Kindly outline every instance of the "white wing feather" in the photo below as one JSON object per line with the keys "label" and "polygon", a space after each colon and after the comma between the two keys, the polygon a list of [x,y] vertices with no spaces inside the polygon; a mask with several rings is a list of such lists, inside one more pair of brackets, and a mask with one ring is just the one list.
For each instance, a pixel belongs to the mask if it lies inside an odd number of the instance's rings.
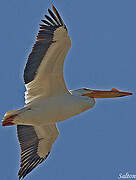
{"label": "white wing feather", "polygon": [[44,57],[40,66],[38,69],[37,74],[34,80],[27,84],[26,83],[26,88],[27,90],[25,94],[25,96],[26,104],[36,100],[42,99],[42,98],[55,95],[58,95],[65,92],[68,93],[68,91],[65,84],[63,74],[63,67],[64,61],[68,51],[71,46],[71,41],[65,28],[63,27],[61,27],[55,31],[54,35],[54,39],[52,39],[56,42],[54,43],[49,47],[48,51]]}

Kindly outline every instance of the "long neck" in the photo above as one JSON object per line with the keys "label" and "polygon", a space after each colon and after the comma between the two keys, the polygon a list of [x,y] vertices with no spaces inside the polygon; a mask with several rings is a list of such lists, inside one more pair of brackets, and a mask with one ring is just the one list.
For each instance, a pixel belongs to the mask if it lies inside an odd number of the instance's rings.
{"label": "long neck", "polygon": [[78,89],[76,90],[70,90],[71,95],[72,93],[73,99],[74,99],[78,102],[77,107],[78,105],[80,109],[81,106],[81,112],[82,112],[91,108],[93,108],[93,107],[95,104],[95,100],[96,99],[85,96],[82,96],[83,92],[82,93],[82,89]]}

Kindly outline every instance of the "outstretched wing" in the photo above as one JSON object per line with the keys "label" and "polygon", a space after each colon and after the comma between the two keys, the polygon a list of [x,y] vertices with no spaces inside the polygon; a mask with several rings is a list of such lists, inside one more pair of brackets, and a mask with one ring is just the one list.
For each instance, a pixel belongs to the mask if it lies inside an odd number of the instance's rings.
{"label": "outstretched wing", "polygon": [[17,129],[18,139],[20,143],[21,151],[21,162],[20,169],[18,173],[19,179],[23,178],[29,173],[37,166],[45,160],[49,154],[51,150],[52,146],[54,142],[57,138],[59,134],[56,124],[49,124],[51,125],[43,126],[35,126],[21,125],[17,125]]}
{"label": "outstretched wing", "polygon": [[28,59],[24,72],[24,80],[27,92],[25,94],[26,103],[52,95],[58,95],[65,92],[68,93],[68,91],[65,84],[63,74],[63,68],[64,60],[71,45],[71,41],[68,35],[67,29],[65,25],[58,12],[54,6],[52,6],[53,12],[49,9],[48,10],[50,16],[45,15],[46,19],[41,21],[45,24],[40,24],[40,30],[37,37],[36,42],[33,47]]}

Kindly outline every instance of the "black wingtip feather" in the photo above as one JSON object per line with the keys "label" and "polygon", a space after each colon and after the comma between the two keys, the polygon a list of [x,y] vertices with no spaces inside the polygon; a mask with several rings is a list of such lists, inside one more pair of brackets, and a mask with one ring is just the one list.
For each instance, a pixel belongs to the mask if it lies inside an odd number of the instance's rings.
{"label": "black wingtip feather", "polygon": [[44,19],[45,20],[41,20],[42,22],[49,26],[52,26],[50,22],[49,22]]}
{"label": "black wingtip feather", "polygon": [[55,14],[60,22],[61,25],[64,25],[64,23],[57,10],[53,4],[52,7],[52,8]]}
{"label": "black wingtip feather", "polygon": [[48,11],[51,17],[53,18],[57,25],[61,25],[60,24],[58,20],[51,10],[49,8]]}
{"label": "black wingtip feather", "polygon": [[49,22],[53,25],[56,25],[54,21],[47,15],[45,15],[45,16]]}

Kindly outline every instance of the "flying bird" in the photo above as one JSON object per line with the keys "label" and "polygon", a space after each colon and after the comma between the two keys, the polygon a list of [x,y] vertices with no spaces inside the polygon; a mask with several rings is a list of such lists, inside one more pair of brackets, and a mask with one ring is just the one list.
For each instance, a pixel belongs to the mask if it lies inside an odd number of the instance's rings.
{"label": "flying bird", "polygon": [[65,83],[63,75],[63,66],[65,58],[71,46],[71,41],[68,32],[67,28],[58,12],[52,4],[52,11],[48,8],[49,15],[45,15],[45,19],[40,21],[44,22],[40,25],[40,29],[38,34],[36,38],[36,41],[29,56],[24,72],[24,81],[26,89],[25,96],[25,106],[20,109],[12,111],[8,111],[4,116],[2,123],[3,126],[17,125],[17,129],[18,139],[20,143],[21,151],[21,160],[20,169],[18,173],[19,179],[23,178],[29,173],[37,166],[45,160],[48,156],[51,151],[52,146],[59,134],[56,123],[67,119],[71,117],[79,114],[89,109],[94,107],[96,98],[111,98],[132,95],[132,93],[120,91],[114,88],[111,90],[94,90],[86,88],[82,88],[74,90],[68,90]]}

